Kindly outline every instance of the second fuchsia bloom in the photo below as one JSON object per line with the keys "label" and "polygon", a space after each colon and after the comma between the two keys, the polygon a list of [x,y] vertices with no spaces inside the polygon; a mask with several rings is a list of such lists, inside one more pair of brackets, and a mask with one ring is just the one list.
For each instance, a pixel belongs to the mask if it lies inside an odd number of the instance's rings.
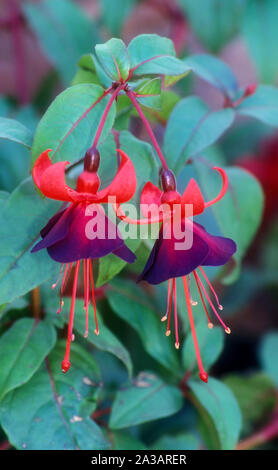
{"label": "second fuchsia bloom", "polygon": [[[201,266],[220,266],[226,264],[236,250],[236,245],[232,239],[209,234],[202,225],[192,221],[190,217],[186,216],[185,206],[190,204],[193,209],[193,215],[199,215],[208,207],[218,202],[226,193],[228,186],[228,177],[223,169],[215,167],[222,177],[223,186],[218,196],[211,201],[205,202],[201,192],[195,180],[191,179],[182,197],[176,190],[176,184],[174,174],[169,170],[161,170],[161,180],[163,191],[149,182],[144,186],[141,197],[141,207],[145,209],[145,215],[148,216],[147,208],[154,204],[163,208],[163,204],[167,204],[168,212],[170,207],[171,217],[163,221],[158,238],[155,243],[144,269],[139,278],[155,285],[168,280],[168,293],[167,310],[162,320],[167,322],[166,336],[170,335],[170,324],[172,305],[174,299],[175,335],[176,339],[175,346],[179,348],[176,283],[176,277],[182,277],[188,313],[201,379],[207,383],[208,376],[203,366],[199,350],[192,311],[193,301],[190,294],[190,283],[192,274],[196,283],[203,306],[208,319],[209,328],[213,327],[207,309],[204,298],[206,298],[213,311],[224,328],[226,333],[230,333],[230,330],[221,318],[217,310],[223,310],[216,293]],[[193,233],[192,247],[182,250],[175,248],[180,241],[175,234],[175,223],[179,223],[185,238]],[[216,308],[209,296],[204,285],[206,281],[216,301]],[[180,216],[176,221],[174,215],[175,207],[181,207]]]}
{"label": "second fuchsia bloom", "polygon": [[[136,174],[132,163],[128,156],[122,151],[118,150],[121,157],[119,168],[111,184],[99,192],[100,180],[97,173],[100,159],[99,154],[96,148],[92,148],[87,151],[84,161],[84,170],[78,177],[76,190],[69,187],[65,181],[65,167],[69,162],[52,163],[48,155],[51,150],[47,150],[38,157],[33,169],[33,178],[36,185],[44,195],[50,198],[68,203],[67,207],[62,209],[49,220],[47,224],[41,231],[42,240],[31,250],[35,252],[46,248],[51,258],[62,264],[59,279],[53,286],[54,288],[62,277],[60,292],[60,304],[59,313],[63,306],[63,296],[74,262],[75,267],[66,351],[65,357],[62,363],[62,369],[64,373],[70,368],[70,346],[73,335],[73,324],[76,294],[81,261],[83,260],[84,299],[84,308],[86,312],[85,338],[88,334],[88,311],[90,299],[90,291],[94,309],[95,321],[95,334],[99,334],[96,312],[93,273],[93,260],[112,253],[130,264],[135,261],[135,255],[126,245],[117,227],[108,219],[101,205],[109,202],[109,197],[113,197],[119,203],[124,203],[132,198],[136,189]],[[93,233],[93,237],[88,236],[88,221],[97,218],[97,233]]]}

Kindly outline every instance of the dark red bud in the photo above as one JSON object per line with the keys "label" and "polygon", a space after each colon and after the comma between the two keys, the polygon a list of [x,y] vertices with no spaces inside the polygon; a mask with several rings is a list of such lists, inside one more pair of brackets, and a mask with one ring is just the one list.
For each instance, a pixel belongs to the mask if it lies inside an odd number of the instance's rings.
{"label": "dark red bud", "polygon": [[85,155],[84,160],[84,170],[91,173],[96,173],[98,170],[100,162],[100,155],[98,150],[94,147],[88,149]]}
{"label": "dark red bud", "polygon": [[160,176],[162,187],[164,192],[173,191],[177,190],[176,189],[176,180],[174,175],[172,171],[168,169],[161,169],[160,172]]}

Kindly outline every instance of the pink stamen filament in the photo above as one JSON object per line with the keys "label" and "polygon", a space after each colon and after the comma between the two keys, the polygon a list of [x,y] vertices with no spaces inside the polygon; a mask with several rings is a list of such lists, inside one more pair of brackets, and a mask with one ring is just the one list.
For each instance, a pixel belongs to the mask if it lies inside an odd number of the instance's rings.
{"label": "pink stamen filament", "polygon": [[169,310],[170,297],[171,285],[171,280],[168,281],[168,285],[167,302],[167,307],[166,314],[161,318],[161,322],[162,320],[163,322],[167,320],[167,318]]}
{"label": "pink stamen filament", "polygon": [[223,310],[223,306],[219,303],[219,299],[217,294],[215,290],[209,280],[201,266],[199,266],[199,270],[200,270],[202,274],[210,288],[214,296],[218,306],[219,310]]}
{"label": "pink stamen filament", "polygon": [[92,297],[93,306],[94,310],[95,324],[95,334],[98,335],[99,335],[99,331],[97,319],[96,304],[95,299],[94,284],[93,273],[92,262],[93,261],[89,260],[90,270],[91,287]]}
{"label": "pink stamen filament", "polygon": [[61,278],[64,266],[64,263],[62,263],[59,274],[57,281],[53,284],[52,285],[52,289],[56,288],[56,287],[59,282]]}
{"label": "pink stamen filament", "polygon": [[171,312],[172,308],[173,295],[174,289],[174,280],[172,280],[172,282],[170,298],[169,308],[168,317],[167,325],[166,336],[169,336],[171,332],[170,327]]}
{"label": "pink stamen filament", "polygon": [[89,296],[89,260],[83,260],[83,264],[84,282],[84,299],[85,319],[85,330],[84,337],[87,338],[88,336],[88,316]]}
{"label": "pink stamen filament", "polygon": [[209,323],[208,322],[209,328],[210,328],[214,327],[213,326],[209,315],[207,309],[200,287],[195,271],[193,271],[193,273],[196,283],[199,293],[204,309]]}
{"label": "pink stamen filament", "polygon": [[200,378],[205,382],[207,382],[207,374],[203,366],[199,348],[197,338],[192,310],[187,282],[186,276],[184,276],[183,279],[184,288],[187,306],[187,308],[190,324],[193,340],[199,371]]}
{"label": "pink stamen filament", "polygon": [[64,373],[68,371],[70,367],[70,360],[69,362],[70,354],[70,350],[73,333],[73,324],[74,318],[75,304],[77,288],[79,271],[80,263],[80,261],[77,261],[76,264],[74,278],[72,296],[70,311],[68,329],[67,341],[65,354],[64,359],[62,362],[62,370]]}
{"label": "pink stamen filament", "polygon": [[226,333],[230,334],[230,328],[228,327],[227,326],[221,318],[218,313],[210,299],[204,287],[200,278],[196,272],[195,273],[197,278],[200,286],[210,305],[213,311],[217,317],[219,321],[223,327]]}
{"label": "pink stamen filament", "polygon": [[161,151],[157,141],[151,127],[142,110],[136,99],[136,97],[135,93],[131,90],[127,90],[126,93],[136,109],[141,119],[145,126],[151,140],[158,156],[164,169],[168,169],[168,166],[166,161]]}
{"label": "pink stamen filament", "polygon": [[191,277],[189,273],[188,278],[188,285],[190,300],[192,306],[196,306],[198,303],[198,302],[193,300],[192,298],[190,285],[191,283]]}
{"label": "pink stamen filament", "polygon": [[70,275],[73,263],[71,263],[66,265],[66,268],[68,267],[68,269],[66,277],[65,278],[66,270],[65,268],[65,270],[64,277],[61,285],[60,296],[60,307],[58,311],[57,310],[58,315],[61,311],[64,304],[63,297],[64,292],[68,282]]}
{"label": "pink stamen filament", "polygon": [[177,303],[176,286],[176,279],[173,279],[174,289],[174,306],[175,324],[175,338],[176,340],[175,345],[176,349],[179,349],[179,344],[178,327],[178,320],[177,307]]}

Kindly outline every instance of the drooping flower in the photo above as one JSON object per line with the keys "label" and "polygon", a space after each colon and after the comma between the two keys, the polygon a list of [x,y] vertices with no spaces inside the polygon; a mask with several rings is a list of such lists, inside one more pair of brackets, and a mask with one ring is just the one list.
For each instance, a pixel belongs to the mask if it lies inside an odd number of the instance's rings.
{"label": "drooping flower", "polygon": [[[191,277],[194,278],[208,321],[209,328],[213,327],[204,298],[206,298],[212,310],[224,328],[226,333],[230,333],[230,329],[221,318],[217,310],[223,310],[216,293],[202,267],[207,266],[220,266],[226,264],[236,250],[236,245],[233,240],[219,236],[214,236],[208,233],[202,225],[193,221],[191,217],[187,216],[186,206],[191,207],[193,216],[201,214],[206,208],[218,202],[226,193],[228,186],[228,179],[224,169],[213,167],[221,174],[223,186],[218,196],[209,202],[205,202],[201,192],[195,180],[191,179],[182,196],[176,191],[176,182],[173,173],[169,170],[162,170],[161,175],[162,191],[150,182],[144,186],[141,196],[141,206],[143,214],[149,217],[148,208],[154,204],[169,214],[162,223],[158,238],[155,243],[145,266],[138,280],[143,280],[155,285],[168,280],[168,289],[167,310],[161,321],[167,321],[166,336],[170,335],[170,325],[172,306],[174,300],[175,346],[179,349],[176,278],[182,277],[187,308],[199,370],[200,378],[207,383],[208,376],[203,366],[198,345],[192,310],[192,305],[197,304],[191,299],[190,288]],[[206,282],[214,297],[217,307],[213,303],[205,287]],[[181,247],[181,232],[185,243],[187,239],[192,241],[185,248]]]}
{"label": "drooping flower", "polygon": [[122,151],[118,149],[121,159],[117,173],[110,185],[99,191],[100,181],[97,171],[99,167],[100,157],[96,148],[92,148],[87,151],[84,160],[84,170],[78,177],[76,190],[69,187],[65,181],[65,168],[69,162],[52,163],[48,153],[52,150],[45,150],[38,158],[33,169],[33,178],[36,185],[43,194],[49,198],[62,201],[68,204],[52,217],[41,231],[42,240],[33,247],[32,253],[46,248],[52,259],[62,264],[58,281],[51,287],[55,287],[61,279],[60,296],[60,307],[57,313],[61,312],[63,305],[63,295],[72,270],[74,269],[74,275],[65,358],[62,362],[62,369],[65,373],[70,367],[69,355],[71,342],[73,335],[73,325],[76,295],[80,266],[83,262],[84,302],[84,308],[86,312],[85,332],[84,336],[88,336],[88,312],[91,290],[91,298],[94,310],[95,322],[95,334],[99,334],[96,312],[93,273],[93,260],[112,253],[130,264],[135,261],[135,254],[126,246],[118,229],[106,215],[101,204],[109,203],[109,197],[113,197],[117,202],[122,203],[132,198],[136,189],[136,174],[132,163],[128,156]]}

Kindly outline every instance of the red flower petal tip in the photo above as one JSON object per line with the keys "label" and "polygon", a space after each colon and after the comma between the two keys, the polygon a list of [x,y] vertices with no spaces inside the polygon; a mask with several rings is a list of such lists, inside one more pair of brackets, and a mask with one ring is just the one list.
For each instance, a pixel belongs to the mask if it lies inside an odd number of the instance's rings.
{"label": "red flower petal tip", "polygon": [[65,360],[63,360],[62,363],[62,372],[65,373],[69,370],[71,363],[69,361]]}
{"label": "red flower petal tip", "polygon": [[203,372],[199,374],[201,380],[206,383],[208,382],[208,374],[205,372]]}

